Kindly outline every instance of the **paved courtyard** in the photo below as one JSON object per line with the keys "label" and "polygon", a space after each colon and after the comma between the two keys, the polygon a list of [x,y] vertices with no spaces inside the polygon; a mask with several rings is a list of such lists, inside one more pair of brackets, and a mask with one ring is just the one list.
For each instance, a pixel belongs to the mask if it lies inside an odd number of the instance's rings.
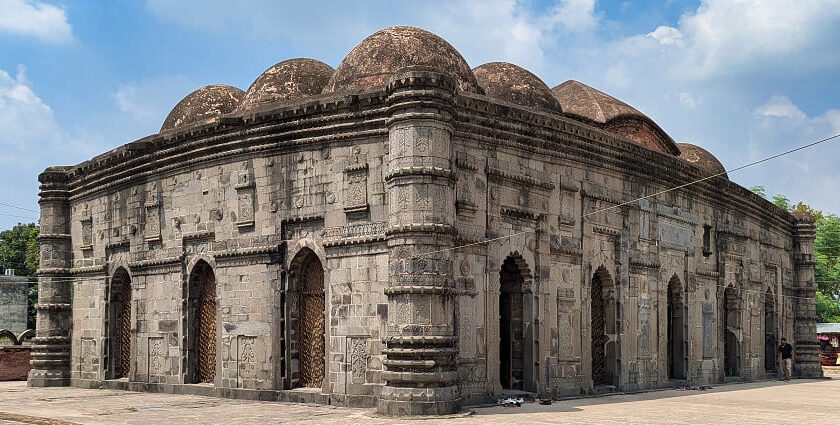
{"label": "paved courtyard", "polygon": [[709,391],[682,391],[670,390],[636,394],[561,401],[549,406],[527,404],[520,408],[488,407],[474,408],[474,415],[461,417],[421,420],[377,417],[370,410],[282,403],[256,402],[193,396],[66,388],[27,388],[24,382],[0,382],[0,425],[27,423],[63,425],[68,423],[85,424],[161,424],[168,425],[191,424],[252,424],[275,423],[314,424],[328,423],[332,425],[353,424],[480,424],[524,423],[535,424],[666,424],[681,423],[704,424],[775,424],[836,423],[840,418],[835,408],[840,390],[840,379],[827,380],[795,380],[790,383],[766,382],[718,386]]}

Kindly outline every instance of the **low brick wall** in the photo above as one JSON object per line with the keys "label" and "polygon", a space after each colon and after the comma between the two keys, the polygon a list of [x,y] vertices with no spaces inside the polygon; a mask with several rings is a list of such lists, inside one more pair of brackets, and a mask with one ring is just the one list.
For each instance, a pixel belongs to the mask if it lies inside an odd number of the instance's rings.
{"label": "low brick wall", "polygon": [[30,369],[31,346],[0,346],[0,381],[21,380],[26,380]]}

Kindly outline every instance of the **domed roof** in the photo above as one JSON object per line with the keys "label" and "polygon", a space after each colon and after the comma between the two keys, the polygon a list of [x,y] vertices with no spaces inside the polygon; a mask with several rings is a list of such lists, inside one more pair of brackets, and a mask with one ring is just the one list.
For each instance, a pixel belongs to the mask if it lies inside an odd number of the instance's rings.
{"label": "domed roof", "polygon": [[714,175],[722,173],[724,177],[729,178],[724,167],[711,153],[701,147],[692,144],[684,143],[678,143],[677,145],[681,152],[679,158],[699,168],[710,175]]}
{"label": "domed roof", "polygon": [[208,85],[189,94],[185,97],[174,107],[165,120],[161,128],[161,132],[171,131],[188,125],[208,120],[233,111],[241,101],[245,93],[238,88],[226,85]]}
{"label": "domed roof", "polygon": [[574,80],[569,80],[556,86],[551,90],[566,115],[573,115],[597,123],[602,124],[621,116],[633,116],[647,119],[646,116],[634,108],[621,101],[598,90]]}
{"label": "domed roof", "polygon": [[383,86],[392,75],[403,68],[414,65],[418,65],[433,68],[456,79],[460,90],[476,93],[483,93],[470,68],[460,53],[447,42],[436,35],[422,29],[405,26],[397,26],[381,30],[368,37],[356,46],[341,62],[324,90],[325,93],[348,91],[360,91]]}
{"label": "domed roof", "polygon": [[636,109],[621,101],[600,91],[574,80],[569,80],[553,88],[552,92],[562,108],[564,114],[594,125],[619,136],[627,138],[648,148],[672,155],[679,155],[679,150],[672,138],[651,119]]}
{"label": "domed roof", "polygon": [[551,90],[541,79],[527,70],[511,63],[501,62],[491,62],[474,68],[473,73],[479,84],[488,96],[496,98],[522,106],[553,112],[561,112],[561,106],[555,98]]}
{"label": "domed roof", "polygon": [[297,58],[283,61],[274,65],[261,74],[249,88],[237,110],[242,111],[253,109],[261,105],[280,101],[300,98],[313,95],[320,94],[328,82],[334,71],[330,66],[317,60],[305,58]]}

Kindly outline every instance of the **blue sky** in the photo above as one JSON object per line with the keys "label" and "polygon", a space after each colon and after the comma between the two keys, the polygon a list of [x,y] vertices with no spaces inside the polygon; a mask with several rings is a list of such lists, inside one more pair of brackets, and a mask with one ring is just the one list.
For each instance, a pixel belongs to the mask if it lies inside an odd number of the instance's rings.
{"label": "blue sky", "polygon": [[[169,111],[184,95],[206,84],[223,83],[246,89],[261,72],[278,61],[295,57],[314,57],[335,67],[360,40],[383,27],[412,24],[439,34],[459,50],[473,67],[489,61],[509,61],[529,69],[551,86],[573,78],[620,98],[649,115],[677,141],[699,144],[714,153],[728,169],[824,137],[840,133],[840,0],[778,1],[767,0],[639,1],[550,0],[469,0],[410,2],[378,1],[335,2],[325,6],[320,2],[257,0],[163,0],[104,2],[53,0],[0,0],[0,173],[0,202],[37,211],[37,174],[49,165],[70,165],[157,131]],[[764,184],[769,194],[781,193],[827,211],[840,212],[839,141],[729,175],[743,186]],[[0,230],[38,214],[0,205]]]}

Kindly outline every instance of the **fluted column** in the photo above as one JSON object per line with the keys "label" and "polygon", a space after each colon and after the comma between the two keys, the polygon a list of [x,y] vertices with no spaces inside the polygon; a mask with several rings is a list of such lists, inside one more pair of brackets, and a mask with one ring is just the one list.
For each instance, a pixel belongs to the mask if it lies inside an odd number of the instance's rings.
{"label": "fluted column", "polygon": [[815,229],[813,217],[806,213],[794,213],[795,218],[794,229],[794,270],[795,274],[793,303],[794,307],[794,375],[803,378],[823,377],[822,370],[819,360],[818,347],[816,332],[816,316],[814,275],[814,249]]}
{"label": "fluted column", "polygon": [[457,338],[455,334],[452,265],[454,238],[454,180],[450,165],[452,128],[451,124],[455,81],[451,78],[428,69],[407,68],[390,79],[388,86],[390,111],[388,169],[385,179],[389,198],[389,221],[386,235],[389,254],[388,317],[383,378],[387,383],[380,393],[378,412],[391,415],[428,415],[453,413],[461,407],[457,381]]}
{"label": "fluted column", "polygon": [[40,250],[40,264],[37,272],[39,276],[36,335],[33,339],[31,367],[28,379],[28,385],[37,387],[58,386],[66,386],[70,384],[70,365],[72,316],[71,305],[72,282],[66,279],[71,265],[70,210],[68,186],[68,177],[63,167],[50,167],[39,176],[40,187],[39,202],[41,211],[39,240]]}

